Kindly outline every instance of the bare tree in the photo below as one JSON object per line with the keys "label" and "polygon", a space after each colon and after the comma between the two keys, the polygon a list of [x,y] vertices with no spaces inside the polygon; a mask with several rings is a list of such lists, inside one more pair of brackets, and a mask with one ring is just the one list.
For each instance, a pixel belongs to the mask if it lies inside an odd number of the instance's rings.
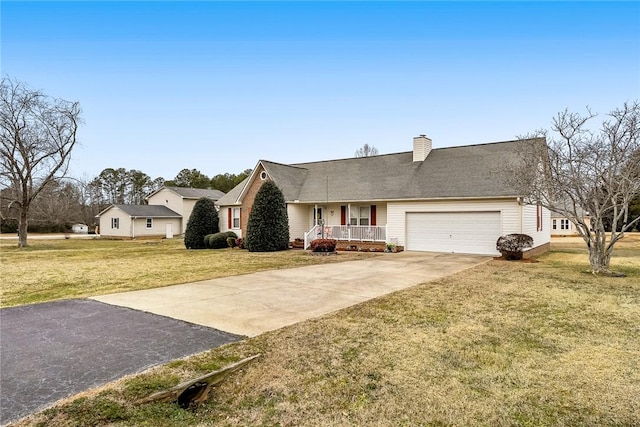
{"label": "bare tree", "polygon": [[71,102],[50,97],[39,91],[29,89],[26,84],[6,78],[2,79],[0,94],[0,184],[10,190],[10,204],[19,208],[18,225],[19,239],[18,246],[27,247],[28,212],[33,201],[49,183],[66,175],[72,150],[76,143],[76,135],[80,120],[81,109],[78,102]]}
{"label": "bare tree", "polygon": [[365,157],[374,156],[379,154],[378,149],[365,143],[361,148],[357,149],[355,153],[355,157]]}
{"label": "bare tree", "polygon": [[[585,116],[564,110],[553,119],[552,131],[558,136],[551,137],[544,131],[536,131],[535,136],[546,136],[547,143],[529,145],[529,149],[521,153],[521,162],[518,167],[509,171],[507,180],[531,203],[537,203],[568,218],[587,245],[591,269],[594,274],[611,274],[609,267],[614,244],[640,220],[629,216],[629,205],[640,193],[640,105],[637,101],[610,112],[597,131],[589,129],[588,125],[595,116],[588,108]],[[611,234],[606,233],[605,225],[611,221]],[[589,221],[585,221],[585,214],[589,215]]]}

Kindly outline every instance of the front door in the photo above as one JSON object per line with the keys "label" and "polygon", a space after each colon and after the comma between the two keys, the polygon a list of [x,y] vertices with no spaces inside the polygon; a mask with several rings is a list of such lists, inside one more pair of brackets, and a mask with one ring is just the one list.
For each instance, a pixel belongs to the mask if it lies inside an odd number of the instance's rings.
{"label": "front door", "polygon": [[321,207],[317,207],[319,208],[314,209],[314,225],[324,225],[323,218],[323,208]]}

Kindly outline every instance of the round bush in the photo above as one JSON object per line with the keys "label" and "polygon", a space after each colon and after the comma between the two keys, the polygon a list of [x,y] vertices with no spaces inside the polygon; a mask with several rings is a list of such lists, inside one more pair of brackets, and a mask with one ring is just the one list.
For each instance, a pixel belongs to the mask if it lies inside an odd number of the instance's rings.
{"label": "round bush", "polygon": [[496,249],[501,252],[503,257],[508,260],[518,260],[522,259],[524,249],[533,247],[533,239],[531,236],[524,234],[519,234],[515,233],[499,237],[496,243]]}

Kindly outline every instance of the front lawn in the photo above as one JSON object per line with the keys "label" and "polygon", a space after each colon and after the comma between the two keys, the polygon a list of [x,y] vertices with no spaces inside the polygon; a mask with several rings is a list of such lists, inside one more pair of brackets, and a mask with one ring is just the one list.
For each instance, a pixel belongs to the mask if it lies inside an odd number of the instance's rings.
{"label": "front lawn", "polygon": [[[472,426],[640,426],[640,239],[630,237],[619,243],[611,269],[629,274],[626,278],[596,278],[590,274],[586,254],[580,245],[568,244],[540,257],[538,263],[493,261],[441,280],[423,284],[319,318],[301,323],[168,364],[87,393],[25,421],[22,425],[117,425],[176,426],[199,425],[243,426],[251,425],[356,426]],[[217,387],[207,403],[194,410],[184,410],[173,404],[132,404],[139,398],[258,352],[264,355]]]}
{"label": "front lawn", "polygon": [[295,250],[267,253],[250,253],[246,250],[234,249],[208,250],[186,250],[182,239],[162,240],[38,240],[34,238],[29,240],[31,247],[19,249],[14,241],[0,241],[0,274],[2,278],[1,303],[3,307],[68,298],[80,298],[118,292],[143,289],[249,273],[259,271],[357,259],[374,255],[366,253],[342,253],[336,257],[310,257],[305,251]]}

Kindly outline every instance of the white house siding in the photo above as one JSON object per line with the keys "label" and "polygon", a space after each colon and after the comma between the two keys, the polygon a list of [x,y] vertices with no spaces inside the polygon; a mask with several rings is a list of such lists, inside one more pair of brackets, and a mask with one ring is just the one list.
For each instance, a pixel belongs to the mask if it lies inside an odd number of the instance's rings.
{"label": "white house siding", "polygon": [[[570,220],[568,223],[570,229],[561,229],[561,220],[568,220],[568,218],[563,216],[557,216],[551,215],[550,222],[550,230],[552,236],[572,236],[579,235],[575,225]],[[583,217],[582,220],[590,227],[590,217]],[[553,229],[553,223],[554,219],[556,222],[556,230]]]}
{"label": "white house siding", "polygon": [[534,247],[550,242],[551,230],[551,215],[549,210],[545,208],[542,208],[542,230],[538,231],[537,228],[537,205],[522,205],[523,217],[523,222],[522,231],[518,232],[532,236],[534,240]]}
{"label": "white house siding", "polygon": [[149,198],[148,203],[150,205],[164,205],[178,214],[182,215],[181,228],[177,228],[174,232],[176,234],[184,234],[190,215],[197,200],[193,199],[185,199],[174,191],[164,188]]}
{"label": "white house siding", "polygon": [[[224,232],[231,231],[235,233],[239,239],[243,237],[241,228],[229,228],[228,223],[229,225],[229,209],[240,208],[240,206],[224,206],[220,208],[218,213],[219,219],[219,226],[220,232]],[[244,213],[241,213],[242,216]]]}
{"label": "white house siding", "polygon": [[308,212],[308,205],[301,205],[293,203],[289,203],[287,206],[287,212],[289,224],[289,230],[290,240],[292,241],[297,238],[303,239],[305,232],[309,230]]}
{"label": "white house siding", "polygon": [[[131,225],[131,220],[128,214],[116,207],[112,207],[100,216],[100,227],[99,231],[101,236],[108,237],[130,237]],[[119,218],[119,228],[115,229],[111,228],[112,218]]]}
{"label": "white house siding", "polygon": [[[225,232],[230,231],[229,227],[228,226],[228,207],[224,206],[226,207],[221,207],[219,213],[219,226],[220,232]],[[240,237],[240,235],[237,236]]]}
{"label": "white house siding", "polygon": [[147,217],[135,219],[131,222],[135,228],[132,228],[130,237],[138,238],[156,236],[166,236],[166,225],[170,222],[174,234],[177,234],[180,229],[181,222],[179,218],[153,218],[152,225],[150,229],[146,227],[147,221]]}
{"label": "white house siding", "polygon": [[[347,224],[349,221],[349,204],[354,208],[358,206],[367,206],[376,205],[376,226],[385,226],[387,219],[387,211],[386,202],[360,202],[356,203],[321,204],[316,205],[318,208],[322,208],[326,226],[334,226],[341,225],[341,206],[347,206]],[[306,205],[305,224],[306,232],[313,227],[314,209],[314,205]]]}
{"label": "white house siding", "polygon": [[[182,197],[173,191],[165,188],[163,188],[155,194],[148,198],[148,205],[163,205],[167,207],[177,213],[183,216],[185,224],[188,219],[188,216],[185,217],[183,210],[183,204]],[[178,235],[178,230],[173,231]]]}
{"label": "white house siding", "polygon": [[[399,245],[406,246],[406,218],[408,212],[473,212],[477,211],[486,212],[500,212],[501,234],[520,233],[520,207],[515,199],[493,199],[491,200],[468,200],[446,201],[402,202],[389,202],[387,205],[387,239],[390,241],[397,241]],[[535,220],[535,210],[534,212],[534,222]]]}

